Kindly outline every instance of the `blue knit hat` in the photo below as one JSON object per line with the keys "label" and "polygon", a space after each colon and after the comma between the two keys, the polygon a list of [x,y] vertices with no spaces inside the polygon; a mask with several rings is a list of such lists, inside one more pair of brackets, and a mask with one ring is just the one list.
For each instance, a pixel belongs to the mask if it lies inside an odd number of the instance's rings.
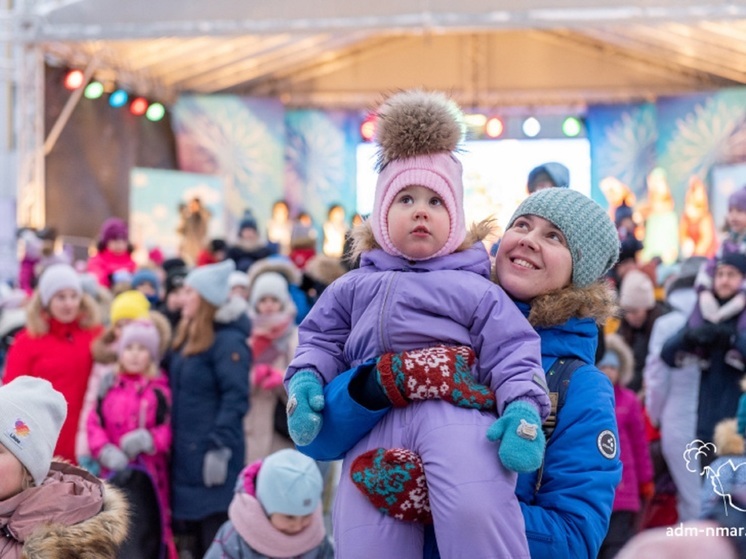
{"label": "blue knit hat", "polygon": [[313,513],[319,504],[323,487],[323,480],[318,467],[314,460],[293,449],[283,449],[268,456],[263,460],[256,479],[256,496],[268,516],[277,513],[294,516],[303,516]]}
{"label": "blue knit hat", "polygon": [[144,283],[150,283],[156,291],[156,294],[159,290],[159,278],[153,270],[146,268],[142,268],[135,272],[132,278],[131,282],[131,286],[134,290],[140,285]]}
{"label": "blue knit hat", "polygon": [[564,188],[547,188],[534,193],[523,201],[511,218],[507,228],[511,227],[517,218],[526,215],[534,215],[552,222],[563,234],[567,242],[571,254],[573,267],[572,280],[573,284],[579,287],[588,286],[608,272],[617,260],[619,252],[619,240],[616,227],[607,214],[597,203],[579,192]]}
{"label": "blue knit hat", "polygon": [[527,181],[527,187],[530,194],[536,191],[536,182],[542,175],[546,175],[556,187],[565,188],[569,187],[569,171],[567,167],[560,163],[556,162],[547,162],[532,169],[529,173]]}
{"label": "blue knit hat", "polygon": [[203,299],[214,306],[219,307],[225,303],[228,299],[230,291],[228,281],[230,275],[235,269],[235,263],[229,259],[218,263],[199,267],[191,271],[184,280],[184,284],[196,290]]}

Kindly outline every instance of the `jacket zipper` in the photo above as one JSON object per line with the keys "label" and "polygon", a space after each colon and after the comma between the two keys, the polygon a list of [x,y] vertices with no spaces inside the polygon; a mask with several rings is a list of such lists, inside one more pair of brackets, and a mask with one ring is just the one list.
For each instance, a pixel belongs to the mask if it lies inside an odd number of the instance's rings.
{"label": "jacket zipper", "polygon": [[392,286],[397,272],[391,271],[389,277],[381,308],[379,319],[379,334],[381,342],[381,354],[386,353],[390,351],[385,342],[384,333],[384,317]]}

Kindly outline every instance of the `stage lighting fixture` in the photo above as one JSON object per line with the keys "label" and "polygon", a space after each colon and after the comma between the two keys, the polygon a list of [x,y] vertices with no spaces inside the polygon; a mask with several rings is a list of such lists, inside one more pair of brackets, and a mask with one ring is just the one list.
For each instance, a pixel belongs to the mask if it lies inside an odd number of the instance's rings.
{"label": "stage lighting fixture", "polygon": [[129,97],[126,91],[121,89],[117,89],[110,95],[109,99],[109,103],[111,107],[118,108],[124,106],[127,102]]}
{"label": "stage lighting fixture", "polygon": [[568,117],[563,121],[562,126],[562,132],[568,137],[576,137],[580,134],[582,127],[582,123],[578,118],[574,117]]}
{"label": "stage lighting fixture", "polygon": [[374,114],[370,114],[362,121],[360,128],[360,133],[363,140],[367,142],[371,141],[374,137],[376,128],[376,117]]}
{"label": "stage lighting fixture", "polygon": [[541,125],[539,121],[534,117],[529,117],[523,122],[522,127],[523,133],[528,137],[532,138],[537,136],[541,130]]}
{"label": "stage lighting fixture", "polygon": [[161,103],[155,102],[150,105],[147,109],[145,115],[148,120],[155,122],[160,121],[165,115],[165,107]]}
{"label": "stage lighting fixture", "polygon": [[138,98],[133,99],[129,107],[130,113],[136,116],[141,116],[145,114],[147,110],[149,102],[145,98],[141,97],[136,97]]}
{"label": "stage lighting fixture", "polygon": [[64,82],[64,87],[69,90],[74,90],[82,86],[84,82],[84,75],[82,71],[78,70],[71,70],[65,75]]}
{"label": "stage lighting fixture", "polygon": [[102,83],[97,81],[91,81],[86,87],[84,91],[84,96],[90,100],[97,99],[101,97],[104,91],[104,87]]}
{"label": "stage lighting fixture", "polygon": [[486,122],[484,129],[487,136],[494,139],[500,137],[504,130],[504,125],[501,119],[497,117],[490,117]]}

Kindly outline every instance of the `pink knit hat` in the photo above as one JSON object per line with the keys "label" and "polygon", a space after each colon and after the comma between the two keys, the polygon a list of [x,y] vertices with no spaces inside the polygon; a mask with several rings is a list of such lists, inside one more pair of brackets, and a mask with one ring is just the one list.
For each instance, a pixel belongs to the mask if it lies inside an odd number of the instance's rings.
{"label": "pink knit hat", "polygon": [[398,93],[391,97],[379,109],[377,139],[380,146],[378,166],[379,171],[373,209],[369,219],[375,239],[385,252],[398,256],[405,256],[391,243],[387,218],[390,207],[398,193],[406,187],[416,185],[428,188],[442,198],[450,219],[450,229],[448,238],[444,246],[429,259],[454,252],[466,237],[466,232],[463,197],[462,165],[453,153],[464,134],[463,115],[458,107],[441,93],[415,90]]}
{"label": "pink knit hat", "polygon": [[138,343],[147,349],[154,363],[158,363],[160,359],[159,345],[160,343],[160,335],[154,324],[150,321],[141,319],[126,324],[122,329],[117,349],[118,356],[121,357],[123,351],[129,344]]}

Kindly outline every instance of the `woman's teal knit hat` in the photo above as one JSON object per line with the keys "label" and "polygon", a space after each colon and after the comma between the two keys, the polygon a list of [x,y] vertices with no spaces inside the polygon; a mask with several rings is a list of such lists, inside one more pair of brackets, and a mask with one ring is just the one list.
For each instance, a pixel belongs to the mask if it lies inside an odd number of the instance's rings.
{"label": "woman's teal knit hat", "polygon": [[534,193],[524,200],[512,216],[507,228],[511,227],[517,218],[526,215],[533,215],[541,217],[553,223],[565,236],[571,254],[573,266],[572,281],[575,286],[584,287],[596,281],[612,268],[618,259],[619,249],[619,237],[613,222],[599,204],[579,192],[565,188],[548,188]]}

